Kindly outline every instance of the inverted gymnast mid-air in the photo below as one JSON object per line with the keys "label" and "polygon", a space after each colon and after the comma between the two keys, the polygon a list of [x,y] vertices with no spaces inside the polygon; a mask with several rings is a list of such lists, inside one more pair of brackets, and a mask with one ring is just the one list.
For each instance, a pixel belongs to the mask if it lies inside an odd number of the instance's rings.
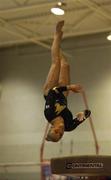
{"label": "inverted gymnast mid-air", "polygon": [[77,84],[70,84],[70,68],[66,58],[63,54],[61,49],[60,48],[61,41],[63,33],[62,29],[64,25],[64,21],[59,21],[56,26],[56,30],[54,34],[54,38],[51,49],[52,62],[44,87],[45,106],[44,114],[46,119],[51,125],[51,126],[47,134],[46,140],[48,141],[57,142],[61,139],[65,131],[71,131],[73,130],[79,125],[87,118],[91,115],[91,111],[87,109],[81,112],[77,113],[75,118],[73,118],[73,116],[70,110],[68,109],[67,104],[67,97],[70,91],[72,91],[75,93],[81,93],[83,89],[81,85]]}

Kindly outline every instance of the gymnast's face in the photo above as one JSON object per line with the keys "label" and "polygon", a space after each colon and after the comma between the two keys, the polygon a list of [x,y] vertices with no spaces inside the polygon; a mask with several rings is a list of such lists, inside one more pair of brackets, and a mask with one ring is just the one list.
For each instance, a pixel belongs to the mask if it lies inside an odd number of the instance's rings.
{"label": "gymnast's face", "polygon": [[46,138],[46,140],[54,142],[58,142],[62,137],[64,133],[64,124],[62,123],[58,124],[56,124],[51,126],[51,128],[50,128]]}

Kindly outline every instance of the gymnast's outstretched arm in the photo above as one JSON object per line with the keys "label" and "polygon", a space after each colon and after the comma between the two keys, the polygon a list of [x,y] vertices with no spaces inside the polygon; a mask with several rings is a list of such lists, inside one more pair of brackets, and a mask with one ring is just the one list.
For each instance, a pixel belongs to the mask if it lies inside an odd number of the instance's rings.
{"label": "gymnast's outstretched arm", "polygon": [[67,85],[67,89],[68,91],[72,91],[76,93],[81,93],[83,91],[83,87],[79,84],[69,84],[71,85]]}

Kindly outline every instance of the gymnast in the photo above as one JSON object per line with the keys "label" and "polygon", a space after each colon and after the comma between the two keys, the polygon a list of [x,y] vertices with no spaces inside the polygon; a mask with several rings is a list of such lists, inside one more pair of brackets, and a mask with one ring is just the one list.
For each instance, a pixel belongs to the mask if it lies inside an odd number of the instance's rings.
{"label": "gymnast", "polygon": [[91,111],[87,109],[81,112],[77,113],[75,118],[73,118],[73,116],[70,110],[68,109],[67,104],[67,97],[70,91],[72,91],[75,93],[81,93],[83,90],[82,86],[78,84],[70,84],[70,68],[66,58],[63,53],[60,47],[61,41],[62,40],[64,21],[59,21],[56,26],[56,29],[54,34],[54,38],[51,49],[51,53],[52,61],[50,69],[43,89],[44,93],[45,101],[45,106],[44,113],[45,117],[50,124],[51,125],[46,137],[46,141],[58,142],[62,137],[65,131],[71,131],[81,124],[84,120],[90,116],[91,112]]}

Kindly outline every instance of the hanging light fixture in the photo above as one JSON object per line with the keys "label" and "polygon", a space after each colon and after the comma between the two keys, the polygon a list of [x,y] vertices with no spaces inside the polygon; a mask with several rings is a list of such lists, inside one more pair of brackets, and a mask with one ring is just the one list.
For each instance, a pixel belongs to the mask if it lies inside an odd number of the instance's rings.
{"label": "hanging light fixture", "polygon": [[107,37],[107,40],[111,41],[111,33],[109,33]]}
{"label": "hanging light fixture", "polygon": [[65,4],[67,3],[59,2],[58,2],[56,6],[52,8],[51,7],[51,12],[56,15],[64,15],[65,11],[64,12],[63,6],[67,5]]}

